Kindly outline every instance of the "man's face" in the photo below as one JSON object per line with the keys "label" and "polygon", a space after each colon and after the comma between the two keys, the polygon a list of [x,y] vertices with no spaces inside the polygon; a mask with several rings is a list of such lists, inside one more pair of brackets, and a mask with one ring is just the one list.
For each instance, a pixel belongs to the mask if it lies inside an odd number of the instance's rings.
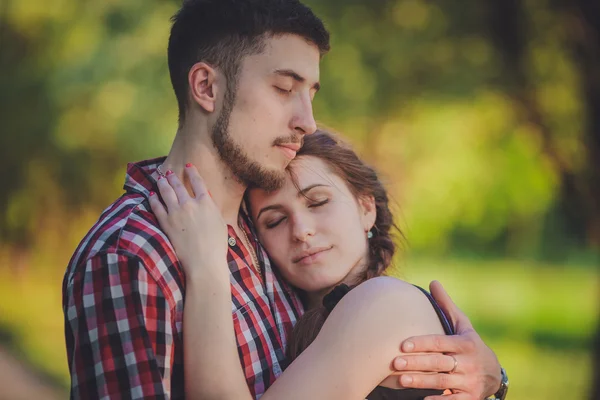
{"label": "man's face", "polygon": [[247,186],[253,185],[269,191],[279,188],[285,180],[285,168],[294,157],[301,144],[304,135],[314,133],[316,129],[312,108],[312,101],[319,87],[319,69],[320,53],[316,46],[295,35],[282,35],[265,39],[265,49],[262,53],[245,57],[242,61],[235,96],[230,92],[226,94],[220,114],[213,128],[212,139],[223,161],[240,181]]}

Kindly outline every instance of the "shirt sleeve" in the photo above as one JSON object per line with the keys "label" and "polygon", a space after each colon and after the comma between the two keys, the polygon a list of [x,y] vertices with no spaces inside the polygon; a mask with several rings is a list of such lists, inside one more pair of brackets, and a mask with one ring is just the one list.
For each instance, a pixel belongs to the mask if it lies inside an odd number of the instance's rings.
{"label": "shirt sleeve", "polygon": [[148,273],[142,261],[135,256],[110,253],[96,256],[88,260],[83,271],[76,273],[66,288],[64,309],[65,315],[65,327],[69,368],[71,375],[71,399],[105,399],[122,398],[143,399],[170,399],[174,333],[171,317],[174,311],[170,308],[160,287]]}

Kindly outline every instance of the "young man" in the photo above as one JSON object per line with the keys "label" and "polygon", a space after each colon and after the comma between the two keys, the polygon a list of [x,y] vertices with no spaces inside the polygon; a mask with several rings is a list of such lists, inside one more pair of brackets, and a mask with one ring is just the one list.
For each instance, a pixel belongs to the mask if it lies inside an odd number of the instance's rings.
{"label": "young man", "polygon": [[[174,18],[168,47],[169,69],[179,108],[179,128],[168,157],[129,165],[125,183],[125,194],[107,208],[76,250],[66,272],[63,285],[63,304],[72,398],[184,398],[182,331],[185,279],[174,251],[150,210],[148,199],[150,192],[156,189],[156,180],[168,172],[180,175],[188,162],[196,165],[229,227],[228,252],[232,291],[232,311],[250,303],[244,321],[234,321],[246,327],[244,338],[238,338],[238,352],[253,396],[259,397],[281,372],[287,335],[302,309],[299,300],[272,267],[259,244],[240,205],[246,186],[255,185],[268,189],[278,188],[284,178],[284,170],[302,143],[302,137],[315,131],[316,125],[312,112],[312,100],[319,88],[319,64],[321,56],[329,50],[329,36],[320,20],[306,7],[295,0],[193,0],[185,2]],[[499,369],[494,354],[469,330],[446,344],[447,348],[432,348],[435,338],[414,338],[415,351],[452,351],[460,363],[459,368],[473,375],[469,382],[457,372],[452,383],[476,398],[495,391],[500,383]],[[438,355],[407,357],[407,367],[416,371],[450,371],[449,356]],[[443,380],[423,382],[424,375],[414,375],[413,386],[446,384]]]}

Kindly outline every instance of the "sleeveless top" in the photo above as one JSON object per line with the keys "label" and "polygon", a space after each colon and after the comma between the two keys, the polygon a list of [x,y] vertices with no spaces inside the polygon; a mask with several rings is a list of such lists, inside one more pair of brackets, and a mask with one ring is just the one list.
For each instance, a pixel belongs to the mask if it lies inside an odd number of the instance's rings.
{"label": "sleeveless top", "polygon": [[[441,395],[443,391],[432,389],[394,389],[381,386],[378,386],[368,395],[366,400],[423,400],[426,396]],[[344,284],[337,286],[328,294],[323,298],[323,306],[330,312],[345,294],[349,292],[351,288]],[[422,291],[429,300],[439,318],[444,330],[447,335],[454,335],[454,330],[452,325],[447,317],[428,291],[418,286],[413,285]]]}

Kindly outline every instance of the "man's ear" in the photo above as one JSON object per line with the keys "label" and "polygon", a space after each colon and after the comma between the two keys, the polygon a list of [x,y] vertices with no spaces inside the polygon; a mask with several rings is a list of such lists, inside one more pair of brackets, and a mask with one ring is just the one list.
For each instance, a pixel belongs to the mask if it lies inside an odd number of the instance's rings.
{"label": "man's ear", "polygon": [[361,195],[358,199],[359,206],[359,210],[361,214],[361,222],[366,233],[374,226],[376,220],[377,214],[375,201],[374,196],[370,195]]}
{"label": "man's ear", "polygon": [[188,81],[191,99],[206,111],[209,112],[214,112],[216,105],[216,100],[218,92],[220,88],[219,83],[217,80],[217,73],[215,69],[209,65],[203,62],[198,62],[191,67],[188,76]]}

